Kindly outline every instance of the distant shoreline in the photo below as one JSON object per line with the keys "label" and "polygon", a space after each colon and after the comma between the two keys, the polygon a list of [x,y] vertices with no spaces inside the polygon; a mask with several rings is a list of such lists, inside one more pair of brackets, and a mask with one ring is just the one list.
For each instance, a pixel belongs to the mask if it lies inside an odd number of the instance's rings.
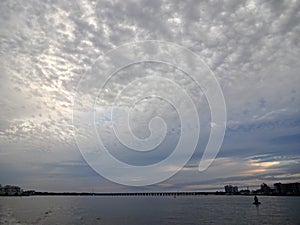
{"label": "distant shoreline", "polygon": [[[101,193],[79,192],[41,192],[37,191],[33,193],[35,194],[25,195],[27,194],[21,195],[2,195],[0,196],[7,197],[11,197],[32,196],[188,196],[213,195],[234,196],[254,196],[255,194],[228,194],[224,192],[123,192]],[[300,196],[299,194],[256,194],[258,196]]]}

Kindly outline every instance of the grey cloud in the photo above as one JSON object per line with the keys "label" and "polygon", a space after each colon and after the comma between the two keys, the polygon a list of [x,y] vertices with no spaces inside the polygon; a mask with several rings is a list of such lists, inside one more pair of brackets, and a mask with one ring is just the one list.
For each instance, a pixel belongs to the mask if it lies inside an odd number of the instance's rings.
{"label": "grey cloud", "polygon": [[[73,102],[77,85],[81,77],[93,64],[97,58],[113,48],[126,43],[154,39],[174,42],[190,49],[203,58],[213,71],[220,83],[226,99],[229,123],[224,145],[219,156],[242,158],[269,152],[273,156],[260,160],[271,161],[281,153],[290,157],[297,155],[299,123],[299,62],[300,27],[299,22],[299,1],[244,1],[114,1],[81,1],[52,1],[48,2],[32,1],[0,1],[0,92],[1,96],[0,133],[0,153],[12,154],[12,158],[0,161],[11,160],[20,157],[37,160],[34,156],[36,150],[49,145],[52,152],[56,146],[65,154],[73,154],[69,150],[70,146],[75,147],[73,136],[72,118]],[[199,89],[193,85],[190,79],[183,76],[172,76],[173,70],[170,75],[166,73],[167,77],[174,79],[186,89],[196,103],[206,128],[210,118],[208,105]],[[113,98],[132,78],[124,70],[117,74],[108,86],[112,92],[99,102],[103,105],[110,105]],[[145,119],[157,113],[156,109],[148,110],[144,107],[145,116],[136,120],[146,125]],[[29,153],[13,156],[18,149],[12,142],[27,146]],[[234,178],[206,179],[204,183],[223,182],[243,178],[241,175]],[[287,173],[294,173],[298,167],[284,165],[279,169]],[[127,100],[139,93],[136,89],[128,93]],[[169,108],[163,107],[164,116],[171,115]],[[194,156],[198,159],[202,153],[200,149]],[[184,187],[198,182],[184,183],[181,176]],[[206,137],[201,142],[205,146]],[[174,146],[171,142],[165,146]],[[153,158],[158,159],[159,152]],[[285,150],[277,144],[284,145]],[[205,135],[210,132],[204,129]],[[17,160],[21,165],[23,160]]]}

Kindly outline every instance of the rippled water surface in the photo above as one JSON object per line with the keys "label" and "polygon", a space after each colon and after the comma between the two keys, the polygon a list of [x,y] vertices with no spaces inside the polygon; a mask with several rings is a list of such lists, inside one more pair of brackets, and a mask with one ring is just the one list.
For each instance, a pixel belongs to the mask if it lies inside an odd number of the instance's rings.
{"label": "rippled water surface", "polygon": [[93,196],[81,197],[65,197],[59,196],[55,197],[33,196],[31,197],[0,197],[0,224],[72,224],[181,224],[277,224],[300,224],[300,197],[274,197],[262,196],[258,199],[263,203],[258,208],[252,204],[253,196],[180,196],[176,198],[170,197],[97,197]]}

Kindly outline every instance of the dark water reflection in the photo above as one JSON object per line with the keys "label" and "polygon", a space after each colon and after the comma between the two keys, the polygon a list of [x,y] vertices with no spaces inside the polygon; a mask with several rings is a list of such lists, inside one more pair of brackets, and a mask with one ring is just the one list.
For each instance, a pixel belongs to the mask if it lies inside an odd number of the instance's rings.
{"label": "dark water reflection", "polygon": [[0,224],[109,224],[276,224],[280,225],[285,224],[300,224],[300,197],[274,197],[262,196],[259,199],[263,204],[257,207],[252,204],[253,196],[183,196],[175,198],[171,197],[96,197],[92,196],[86,197],[49,197],[35,196],[33,197],[0,198]]}

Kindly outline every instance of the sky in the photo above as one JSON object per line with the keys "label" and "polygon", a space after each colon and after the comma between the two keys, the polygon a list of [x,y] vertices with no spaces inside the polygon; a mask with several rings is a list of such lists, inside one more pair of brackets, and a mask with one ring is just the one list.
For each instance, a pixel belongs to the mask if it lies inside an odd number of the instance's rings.
{"label": "sky", "polygon": [[[0,157],[0,184],[16,184],[26,189],[49,191],[94,191],[103,192],[126,191],[170,191],[223,190],[223,185],[232,184],[244,188],[257,188],[263,181],[271,186],[277,182],[295,182],[300,180],[300,73],[300,1],[295,0],[277,1],[236,1],[177,1],[83,1],[23,1],[5,0],[0,2]],[[136,166],[145,166],[162,160],[172,153],[182,134],[182,122],[175,106],[159,98],[143,98],[137,104],[136,99],[150,93],[173,97],[174,101],[184,104],[187,100],[182,93],[187,94],[197,110],[201,128],[200,135],[194,154],[185,166],[172,177],[156,184],[142,187],[125,186],[110,181],[99,175],[86,161],[78,143],[78,124],[74,124],[74,115],[78,115],[76,103],[82,93],[78,90],[82,80],[87,90],[102,88],[95,104],[97,133],[103,140],[103,144],[120,160]],[[172,43],[196,54],[210,70],[220,85],[225,101],[227,114],[224,140],[216,158],[206,170],[199,172],[198,167],[212,128],[210,106],[203,90],[197,86],[190,76],[175,66],[157,62],[141,62],[122,68],[114,73],[109,80],[105,80],[105,75],[95,72],[107,54],[129,43],[143,42],[151,40]],[[118,107],[116,122],[121,128],[117,132],[126,139],[127,135],[121,111],[133,103],[130,128],[137,138],[147,138],[151,133],[151,127],[166,134],[158,147],[146,154],[134,152],[123,145],[112,128],[114,123],[109,116],[110,108],[116,103]],[[156,123],[149,123],[156,115],[162,118]],[[192,137],[195,128],[185,132],[187,137]],[[192,110],[187,106],[184,111],[188,116]],[[179,153],[184,157],[189,150],[184,150]],[[154,133],[154,142],[161,138]],[[112,64],[123,60],[119,56]],[[149,81],[142,80],[148,76],[153,76]],[[178,59],[180,55],[173,55],[168,57]],[[168,83],[163,79],[172,80],[176,83]],[[124,174],[125,178],[131,180],[130,175]],[[165,172],[157,170],[157,175]],[[87,132],[79,135],[89,136]]]}

